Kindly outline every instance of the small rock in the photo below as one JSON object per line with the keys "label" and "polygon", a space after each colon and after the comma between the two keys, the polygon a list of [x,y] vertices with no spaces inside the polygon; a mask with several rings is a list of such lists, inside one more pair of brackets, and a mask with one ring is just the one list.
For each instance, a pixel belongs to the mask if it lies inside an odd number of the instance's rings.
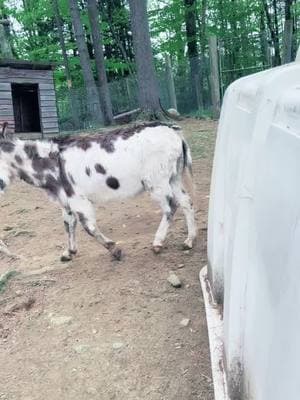
{"label": "small rock", "polygon": [[96,388],[92,387],[86,389],[86,393],[92,395],[97,395],[98,393]]}
{"label": "small rock", "polygon": [[114,342],[112,346],[114,350],[118,350],[122,348],[124,345],[124,343],[120,342]]}
{"label": "small rock", "polygon": [[190,321],[190,320],[191,319],[185,318],[181,320],[180,325],[183,327],[187,327],[189,325]]}
{"label": "small rock", "polygon": [[26,230],[21,230],[17,231],[14,231],[12,235],[13,237],[26,236],[30,237],[32,237],[30,238],[35,237],[34,233],[30,231]]}
{"label": "small rock", "polygon": [[74,349],[76,353],[81,354],[87,352],[90,348],[90,346],[88,345],[83,344],[81,345],[77,345],[73,346],[73,350]]}
{"label": "small rock", "polygon": [[51,314],[50,319],[50,321],[53,325],[58,326],[69,324],[70,324],[73,318],[70,316],[52,316]]}
{"label": "small rock", "polygon": [[167,279],[170,284],[174,287],[176,288],[180,288],[182,285],[181,281],[180,280],[177,275],[173,272],[172,271],[169,275],[168,279]]}
{"label": "small rock", "polygon": [[93,334],[97,334],[99,332],[95,329],[93,329],[92,332]]}
{"label": "small rock", "polygon": [[185,266],[185,264],[179,264],[178,267],[178,269],[184,268]]}
{"label": "small rock", "polygon": [[12,226],[10,226],[6,225],[3,229],[5,231],[10,231],[14,229]]}

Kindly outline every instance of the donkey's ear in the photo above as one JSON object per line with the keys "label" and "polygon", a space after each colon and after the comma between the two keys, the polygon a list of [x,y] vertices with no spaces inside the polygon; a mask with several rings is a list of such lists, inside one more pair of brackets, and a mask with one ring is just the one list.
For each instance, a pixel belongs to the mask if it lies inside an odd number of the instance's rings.
{"label": "donkey's ear", "polygon": [[7,137],[8,132],[7,134],[8,123],[6,120],[4,123],[3,121],[2,128],[0,135],[0,139],[6,139]]}

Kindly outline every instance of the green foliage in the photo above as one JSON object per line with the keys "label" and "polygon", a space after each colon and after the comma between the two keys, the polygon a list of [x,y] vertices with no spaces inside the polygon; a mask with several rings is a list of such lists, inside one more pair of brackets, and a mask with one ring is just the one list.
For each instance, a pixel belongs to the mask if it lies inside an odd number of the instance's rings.
{"label": "green foliage", "polygon": [[[219,43],[221,82],[223,92],[229,83],[241,76],[261,70],[275,64],[274,55],[275,43],[271,33],[272,29],[275,31],[282,55],[286,0],[196,0],[194,4],[197,24],[196,38],[201,69],[201,89],[204,99],[204,109],[210,107],[210,73],[208,39],[210,35],[217,35]],[[66,80],[61,49],[51,0],[0,0],[0,13],[11,20],[11,40],[15,56],[20,59],[56,62],[55,81],[58,89],[66,89]],[[190,83],[190,61],[187,54],[186,15],[186,0],[149,0],[149,23],[154,57],[162,88],[165,88],[165,54],[170,53],[179,107],[184,112],[189,112],[193,107],[189,102],[191,98],[191,91],[187,87]],[[130,20],[128,0],[100,0],[99,5],[101,21],[99,21],[104,45],[105,65],[109,81],[130,76],[135,70],[132,37],[130,30]],[[80,62],[72,28],[68,0],[59,0],[59,9],[63,24],[64,38],[67,50],[73,87],[80,88],[83,84]],[[92,67],[95,72],[90,29],[85,0],[78,0],[81,11],[81,17],[90,53]],[[300,10],[299,1],[293,0],[292,4],[293,28],[293,58],[300,38],[299,22]],[[167,96],[162,95],[162,100],[167,104]],[[202,111],[197,111],[200,118]],[[268,20],[266,10],[270,13]]]}

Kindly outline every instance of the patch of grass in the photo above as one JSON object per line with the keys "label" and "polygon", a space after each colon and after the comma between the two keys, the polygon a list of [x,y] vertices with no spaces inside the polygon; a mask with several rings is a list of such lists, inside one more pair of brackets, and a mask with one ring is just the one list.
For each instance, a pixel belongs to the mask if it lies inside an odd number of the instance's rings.
{"label": "patch of grass", "polygon": [[213,119],[213,114],[212,110],[208,110],[200,109],[201,110],[196,110],[189,113],[189,116],[196,119],[205,119],[203,120]]}
{"label": "patch of grass", "polygon": [[0,294],[2,294],[4,292],[7,285],[10,279],[11,279],[17,275],[18,275],[18,272],[14,270],[10,270],[12,271],[9,271],[0,276]]}
{"label": "patch of grass", "polygon": [[214,151],[215,141],[215,132],[212,130],[205,130],[201,131],[196,131],[191,135],[188,136],[188,140],[191,150],[193,159],[199,159],[203,158],[212,157]]}

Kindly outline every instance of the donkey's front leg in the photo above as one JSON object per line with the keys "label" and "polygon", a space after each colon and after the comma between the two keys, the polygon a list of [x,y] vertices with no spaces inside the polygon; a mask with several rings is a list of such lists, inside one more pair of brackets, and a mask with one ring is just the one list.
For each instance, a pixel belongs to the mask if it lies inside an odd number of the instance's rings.
{"label": "donkey's front leg", "polygon": [[93,237],[103,246],[110,252],[114,259],[121,260],[123,255],[121,249],[116,246],[115,242],[105,236],[99,229],[97,225],[96,220],[94,209],[91,203],[88,199],[82,197],[77,199],[72,198],[72,208],[77,214],[80,222],[85,230],[89,235]]}
{"label": "donkey's front leg", "polygon": [[65,229],[68,235],[68,249],[62,254],[61,259],[62,262],[66,262],[71,261],[73,256],[77,253],[77,249],[75,237],[76,226],[77,224],[77,220],[76,213],[75,215],[72,211],[65,209],[63,209],[63,217],[64,221]]}

